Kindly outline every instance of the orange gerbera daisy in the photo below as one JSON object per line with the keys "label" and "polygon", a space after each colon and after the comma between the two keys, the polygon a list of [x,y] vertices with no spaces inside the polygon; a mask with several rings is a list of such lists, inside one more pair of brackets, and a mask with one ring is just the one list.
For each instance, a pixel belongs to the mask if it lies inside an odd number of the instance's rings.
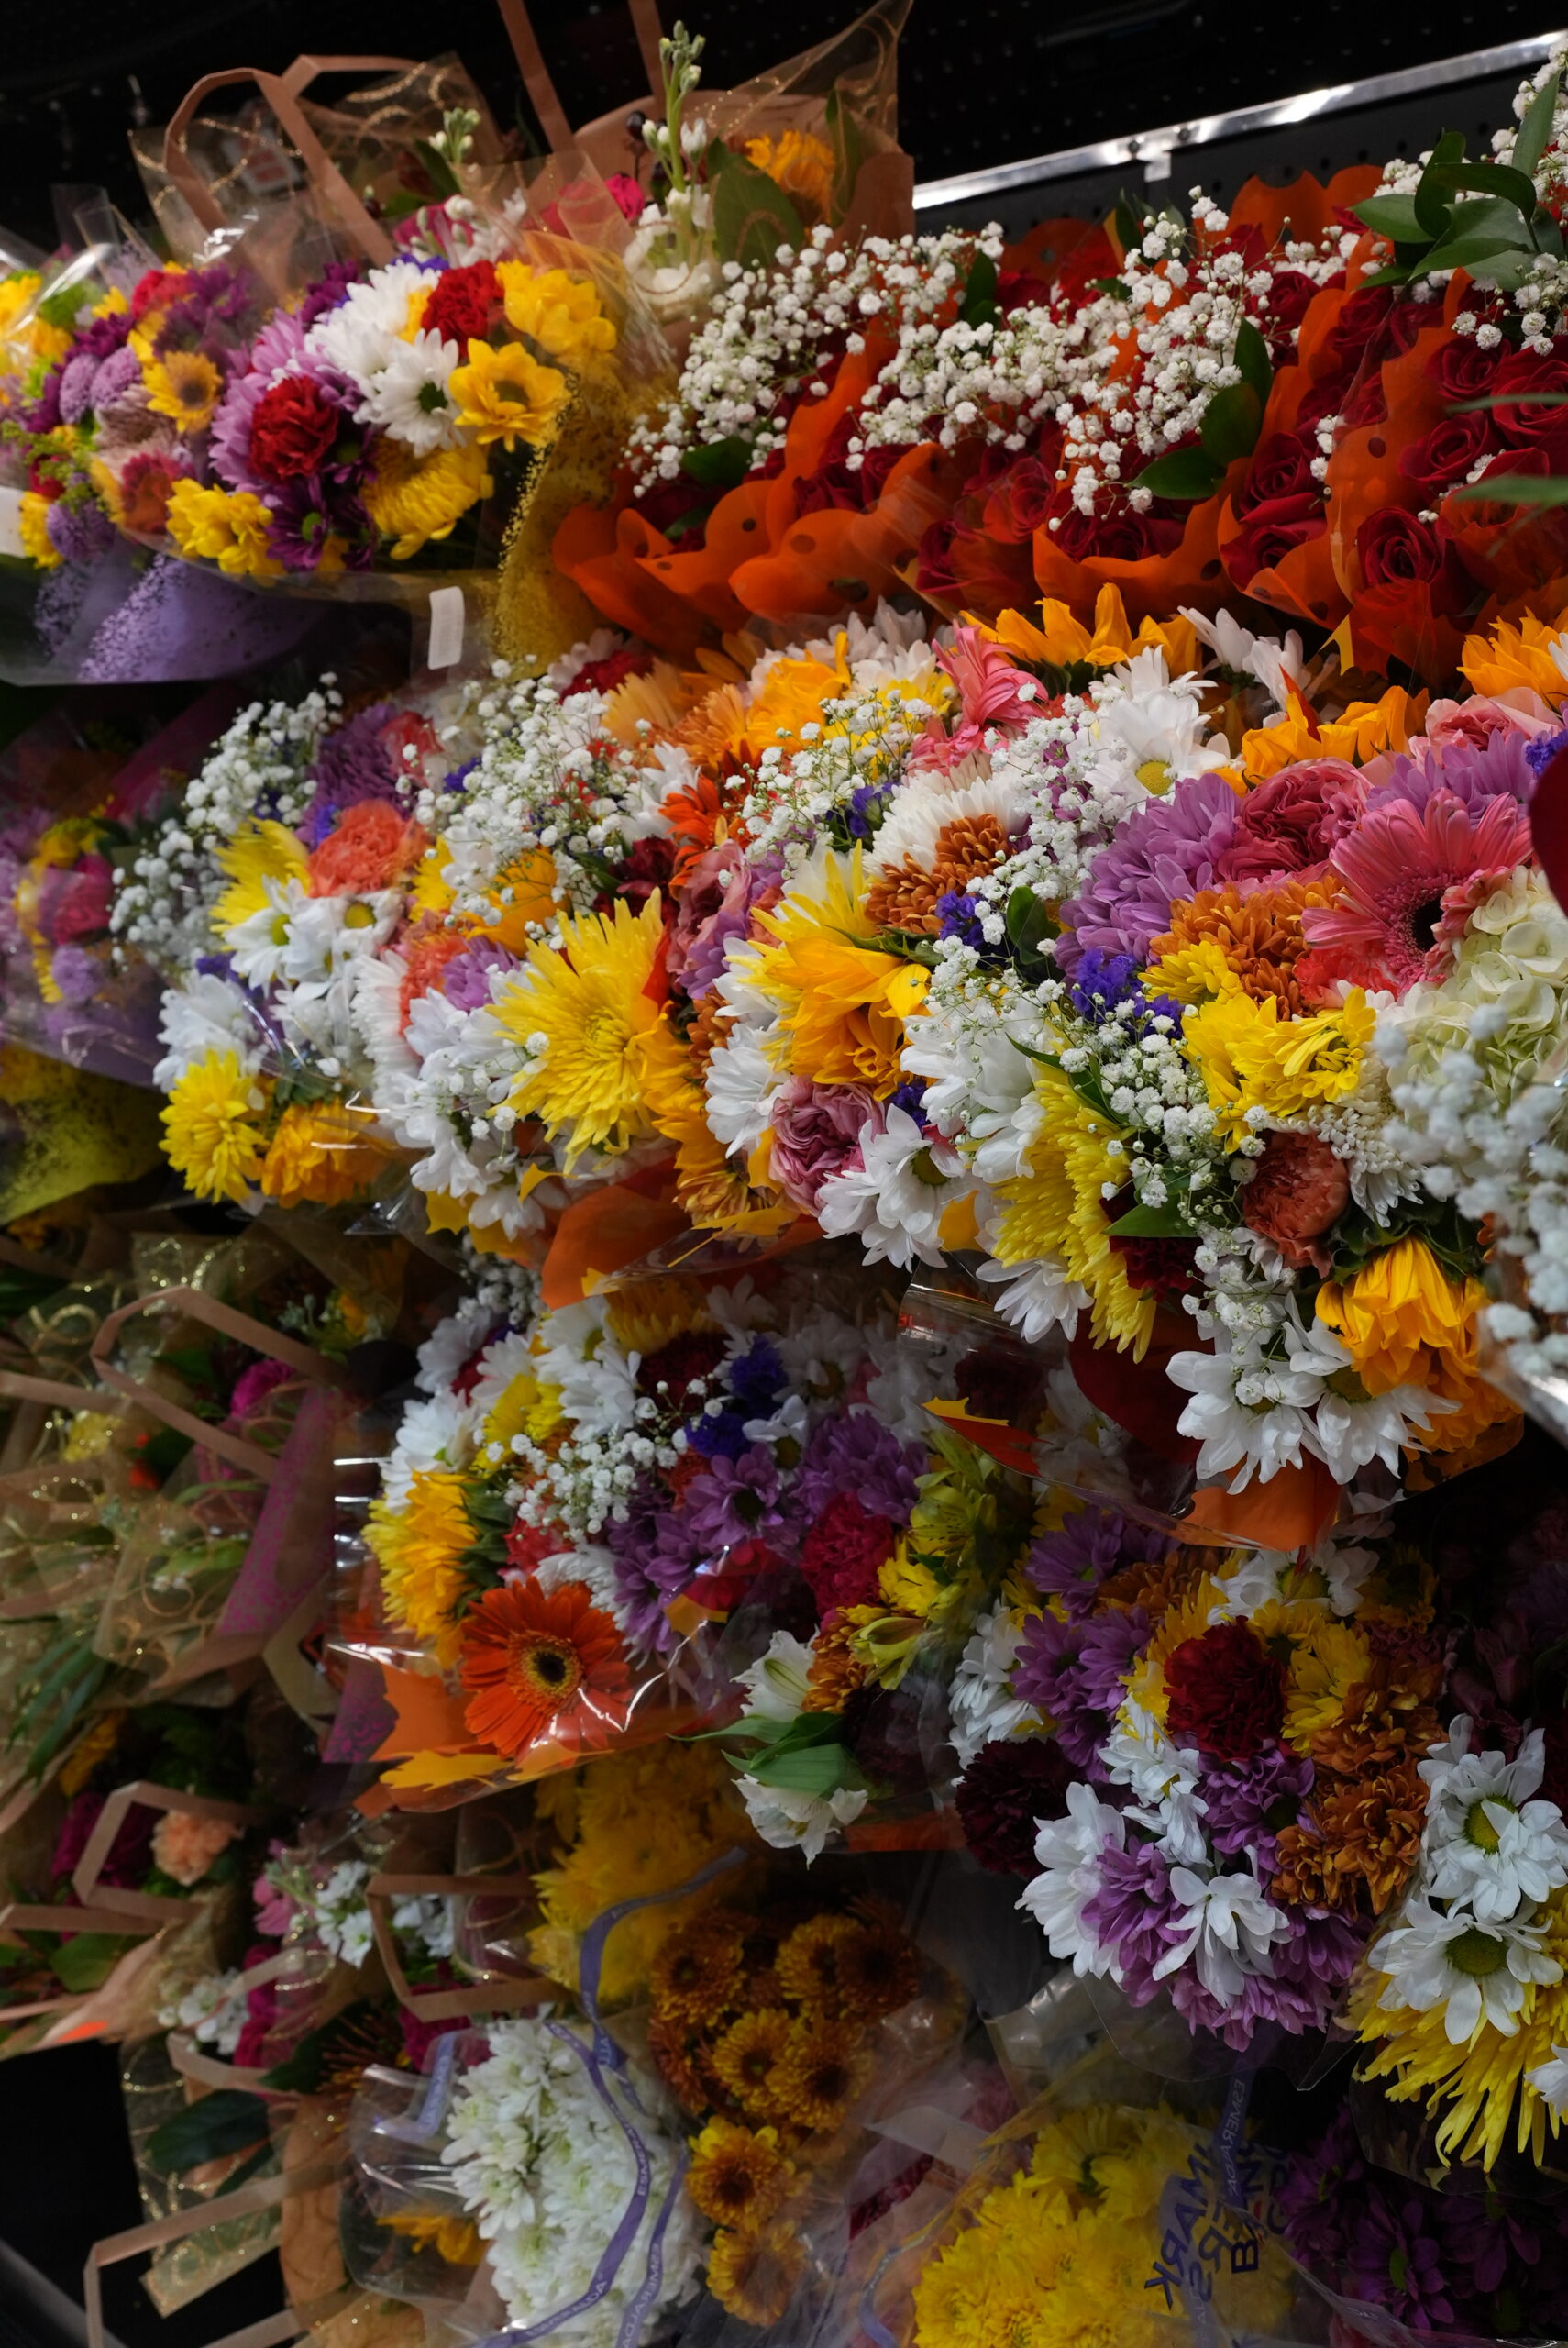
{"label": "orange gerbera daisy", "polygon": [[546,1733],[586,1745],[601,1744],[624,1725],[629,1705],[629,1676],[620,1633],[610,1616],[594,1606],[587,1585],[573,1582],[547,1592],[536,1584],[505,1585],[486,1592],[463,1621],[460,1677],[471,1699],[465,1710],[466,1722],[479,1741],[516,1759]]}
{"label": "orange gerbera daisy", "polygon": [[730,799],[726,786],[702,772],[693,785],[675,790],[661,803],[660,813],[668,823],[676,847],[676,858],[672,872],[672,885],[678,884],[698,857],[730,836]]}

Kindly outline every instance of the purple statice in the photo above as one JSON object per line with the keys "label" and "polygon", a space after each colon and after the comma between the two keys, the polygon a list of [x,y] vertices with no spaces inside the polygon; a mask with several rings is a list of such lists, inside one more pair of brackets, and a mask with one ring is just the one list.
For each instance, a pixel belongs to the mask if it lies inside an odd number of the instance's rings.
{"label": "purple statice", "polygon": [[1532,767],[1527,737],[1511,729],[1492,734],[1484,744],[1457,739],[1429,746],[1421,761],[1401,754],[1391,757],[1381,780],[1367,791],[1364,808],[1369,813],[1399,799],[1423,809],[1438,792],[1445,792],[1476,812],[1494,797],[1509,796],[1524,806],[1531,796],[1539,770]]}
{"label": "purple statice", "polygon": [[115,545],[117,537],[113,524],[95,496],[89,494],[83,498],[61,497],[49,504],[46,521],[50,544],[65,562],[90,564]]}
{"label": "purple statice", "polygon": [[1089,1506],[1069,1516],[1059,1529],[1039,1538],[1025,1563],[1025,1575],[1043,1597],[1061,1599],[1070,1618],[1083,1617],[1093,1610],[1099,1585],[1130,1561],[1163,1562],[1176,1545],[1170,1537],[1141,1526],[1116,1512]]}
{"label": "purple statice", "polygon": [[465,762],[444,778],[441,788],[447,792],[456,792],[464,790],[469,777],[479,768],[480,760],[476,755]]}
{"label": "purple statice", "polygon": [[447,964],[441,975],[441,990],[446,999],[460,1010],[469,1012],[487,1006],[492,999],[491,974],[516,969],[518,958],[494,940],[477,936],[465,951]]}
{"label": "purple statice", "polygon": [[1525,754],[1527,764],[1533,778],[1538,781],[1547,766],[1560,752],[1568,748],[1568,728],[1533,737],[1527,745]]}
{"label": "purple statice", "polygon": [[1123,1851],[1107,1844],[1097,1858],[1099,1888],[1085,1908],[1083,1921],[1103,1948],[1114,1953],[1122,1988],[1134,2005],[1148,2004],[1160,1990],[1154,1969],[1183,1936],[1171,1890],[1168,1864],[1155,1844],[1143,1841]]}
{"label": "purple statice", "polygon": [[1293,1820],[1297,1808],[1311,1791],[1316,1774],[1311,1760],[1278,1744],[1247,1759],[1206,1764],[1199,1791],[1206,1807],[1206,1829],[1213,1848],[1226,1857],[1250,1857],[1260,1880],[1267,1881],[1275,1868],[1278,1829]]}
{"label": "purple statice", "polygon": [[693,1479],[684,1495],[681,1514],[690,1535],[711,1553],[765,1537],[785,1522],[779,1508],[779,1470],[771,1452],[765,1445],[751,1445],[734,1460],[720,1456],[711,1459],[707,1473]]}
{"label": "purple statice", "polygon": [[1057,962],[1070,977],[1090,947],[1146,962],[1152,941],[1169,928],[1173,905],[1217,883],[1216,860],[1232,842],[1239,800],[1224,776],[1212,773],[1180,781],[1165,798],[1153,798],[1121,825],[1114,839],[1094,858],[1084,892],[1062,906],[1063,931],[1054,946]]}
{"label": "purple statice", "polygon": [[328,736],[319,749],[315,765],[315,790],[301,821],[301,836],[306,847],[312,849],[328,836],[337,817],[348,807],[371,800],[399,801],[399,778],[392,754],[382,739],[382,730],[395,713],[391,703],[378,703],[356,714]]}
{"label": "purple statice", "polygon": [[260,493],[269,484],[251,470],[249,455],[251,432],[255,411],[264,393],[290,369],[303,349],[305,330],[299,314],[281,310],[271,318],[251,347],[247,366],[230,380],[215,413],[209,443],[214,468],[228,488]]}
{"label": "purple statice", "polygon": [[715,1411],[703,1410],[688,1424],[686,1432],[690,1449],[706,1459],[725,1458],[734,1462],[748,1447],[750,1441],[745,1431],[745,1420],[740,1411],[730,1407],[722,1407]]}
{"label": "purple statice", "polygon": [[973,892],[947,891],[936,899],[934,908],[939,923],[938,936],[942,939],[955,938],[978,954],[994,956],[999,950],[988,941],[983,925],[985,914],[990,910]]}
{"label": "purple statice", "polygon": [[1132,1608],[1126,1612],[1066,1623],[1048,1612],[1028,1620],[1011,1678],[1015,1695],[1049,1715],[1065,1755],[1078,1770],[1092,1772],[1098,1769],[1099,1751],[1125,1696],[1124,1678],[1151,1632],[1150,1618],[1143,1608]]}
{"label": "purple statice", "polygon": [[271,556],[292,572],[315,571],[321,567],[324,550],[329,539],[338,541],[345,568],[363,570],[373,561],[377,534],[358,497],[314,473],[270,488],[264,500],[270,515],[266,548]]}
{"label": "purple statice", "polygon": [[895,786],[894,780],[859,786],[852,794],[845,819],[845,827],[852,839],[867,843],[873,837],[886,802]]}
{"label": "purple statice", "polygon": [[307,331],[321,317],[339,306],[351,285],[360,281],[363,275],[363,266],[357,259],[332,262],[309,291],[296,314],[303,330]]}
{"label": "purple statice", "polygon": [[823,1421],[809,1437],[794,1486],[794,1501],[803,1519],[813,1523],[839,1492],[853,1492],[867,1513],[883,1516],[899,1527],[907,1523],[917,1496],[916,1478],[924,1469],[925,1456],[922,1445],[902,1442],[867,1411],[854,1410]]}
{"label": "purple statice", "polygon": [[1130,1027],[1140,1034],[1150,1020],[1163,1015],[1179,1026],[1183,1008],[1169,996],[1149,997],[1144,991],[1136,962],[1130,954],[1108,955],[1100,947],[1091,947],[1080,958],[1076,979],[1068,986],[1068,997],[1079,1016],[1097,1025],[1122,1007],[1131,1005],[1136,1016]]}
{"label": "purple statice", "polygon": [[888,1105],[900,1109],[919,1122],[925,1124],[923,1106],[927,1080],[917,1077],[904,1079],[895,1089]]}

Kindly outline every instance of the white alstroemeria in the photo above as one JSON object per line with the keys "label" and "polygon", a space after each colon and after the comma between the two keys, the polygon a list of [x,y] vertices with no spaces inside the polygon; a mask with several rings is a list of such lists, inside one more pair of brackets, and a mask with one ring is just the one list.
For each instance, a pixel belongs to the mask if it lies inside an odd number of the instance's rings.
{"label": "white alstroemeria", "polygon": [[1133,1698],[1122,1703],[1100,1755],[1110,1782],[1131,1788],[1140,1807],[1131,1807],[1126,1814],[1158,1838],[1159,1847],[1173,1864],[1192,1866],[1206,1861],[1209,1847],[1202,1822],[1208,1808],[1198,1790],[1202,1773],[1202,1756],[1194,1749],[1176,1747],[1158,1720]]}
{"label": "white alstroemeria", "polygon": [[455,1911],[450,1899],[440,1895],[410,1895],[393,1899],[390,1914],[393,1933],[418,1941],[430,1959],[438,1960],[453,1955],[455,1933]]}
{"label": "white alstroemeria", "polygon": [[745,1774],[736,1781],[752,1825],[770,1848],[801,1849],[808,1865],[820,1856],[830,1836],[858,1816],[869,1798],[866,1789],[839,1789],[827,1798],[768,1786]]}
{"label": "white alstroemeria", "polygon": [[1203,1988],[1218,1999],[1230,2000],[1240,1995],[1246,1977],[1265,1970],[1273,1944],[1291,1937],[1286,1917],[1268,1900],[1252,1875],[1240,1873],[1204,1877],[1184,1865],[1170,1870],[1170,1890],[1181,1911],[1176,1922],[1183,1935],[1154,1966],[1154,1978],[1165,1978],[1191,1960]]}
{"label": "white alstroemeria", "polygon": [[1516,2033],[1527,1983],[1551,1984],[1562,1978],[1562,1968],[1541,1945],[1543,1926],[1516,1922],[1481,1923],[1465,1910],[1444,1916],[1421,1894],[1408,1899],[1397,1924],[1375,1942],[1368,1952],[1368,1966],[1388,1977],[1378,2002],[1384,2010],[1443,2010],[1445,2033],[1451,2044],[1466,2044],[1485,2021],[1506,2037]]}
{"label": "white alstroemeria", "polygon": [[1500,1751],[1475,1754],[1467,1750],[1472,1722],[1463,1714],[1452,1723],[1448,1740],[1432,1746],[1419,1768],[1429,1788],[1427,1822],[1421,1843],[1430,1894],[1467,1909],[1483,1923],[1500,1922],[1538,1903],[1568,1880],[1568,1829],[1555,1802],[1533,1799],[1544,1774],[1544,1738],[1538,1729],[1526,1736],[1511,1764]]}
{"label": "white alstroemeria", "polygon": [[889,1104],[880,1126],[868,1119],[861,1128],[858,1147],[863,1165],[836,1175],[823,1185],[816,1202],[817,1220],[825,1237],[859,1235],[867,1262],[887,1261],[906,1269],[917,1260],[937,1267],[944,1260],[939,1230],[947,1209],[963,1198],[968,1187],[962,1159],[933,1130],[927,1134],[908,1112]]}
{"label": "white alstroemeria", "polygon": [[949,1694],[950,1734],[961,1767],[966,1770],[986,1743],[1008,1740],[1037,1717],[1032,1705],[1012,1694],[1011,1673],[1022,1641],[1025,1619],[1001,1607],[981,1613],[957,1663]]}
{"label": "white alstroemeria", "polygon": [[748,1691],[742,1718],[787,1723],[798,1716],[804,1703],[813,1653],[812,1646],[784,1629],[775,1629],[765,1655],[735,1675],[737,1684]]}
{"label": "white alstroemeria", "polygon": [[1114,1955],[1085,1922],[1085,1911],[1100,1888],[1099,1856],[1106,1848],[1124,1849],[1126,1830],[1122,1813],[1101,1802],[1088,1786],[1079,1781],[1067,1787],[1066,1816],[1041,1823],[1035,1840],[1035,1858],[1042,1871],[1028,1883],[1017,1904],[1032,1914],[1045,1934],[1052,1954],[1061,1959],[1071,1959],[1076,1976],[1121,1976]]}

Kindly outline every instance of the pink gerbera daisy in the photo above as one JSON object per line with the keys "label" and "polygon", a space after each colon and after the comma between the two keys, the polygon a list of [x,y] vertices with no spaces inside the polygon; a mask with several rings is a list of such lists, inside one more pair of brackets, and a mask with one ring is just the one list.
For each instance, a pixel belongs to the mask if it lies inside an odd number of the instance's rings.
{"label": "pink gerbera daisy", "polygon": [[1402,994],[1418,981],[1441,979],[1474,908],[1531,855],[1529,820],[1514,798],[1499,795],[1473,809],[1441,790],[1419,807],[1406,801],[1393,801],[1369,813],[1331,850],[1329,869],[1341,886],[1336,903],[1306,909],[1301,917],[1320,978],[1342,977]]}

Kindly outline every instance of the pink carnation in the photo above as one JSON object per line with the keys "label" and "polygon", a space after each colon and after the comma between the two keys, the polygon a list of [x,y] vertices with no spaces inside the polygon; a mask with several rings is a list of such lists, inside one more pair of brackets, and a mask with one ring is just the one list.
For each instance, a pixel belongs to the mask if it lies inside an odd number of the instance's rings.
{"label": "pink carnation", "polygon": [[1290,767],[1252,790],[1239,806],[1231,841],[1214,860],[1220,880],[1244,883],[1306,872],[1321,866],[1347,821],[1346,798],[1353,803],[1360,786],[1356,769],[1332,758]]}
{"label": "pink carnation", "polygon": [[152,1862],[162,1873],[182,1887],[192,1888],[203,1879],[219,1855],[237,1838],[240,1830],[233,1824],[177,1811],[167,1811],[159,1822],[152,1838]]}
{"label": "pink carnation", "polygon": [[874,1096],[858,1086],[821,1086],[809,1079],[790,1078],[774,1100],[771,1177],[795,1203],[812,1212],[823,1186],[859,1160],[859,1136],[868,1118],[880,1130],[881,1119]]}

